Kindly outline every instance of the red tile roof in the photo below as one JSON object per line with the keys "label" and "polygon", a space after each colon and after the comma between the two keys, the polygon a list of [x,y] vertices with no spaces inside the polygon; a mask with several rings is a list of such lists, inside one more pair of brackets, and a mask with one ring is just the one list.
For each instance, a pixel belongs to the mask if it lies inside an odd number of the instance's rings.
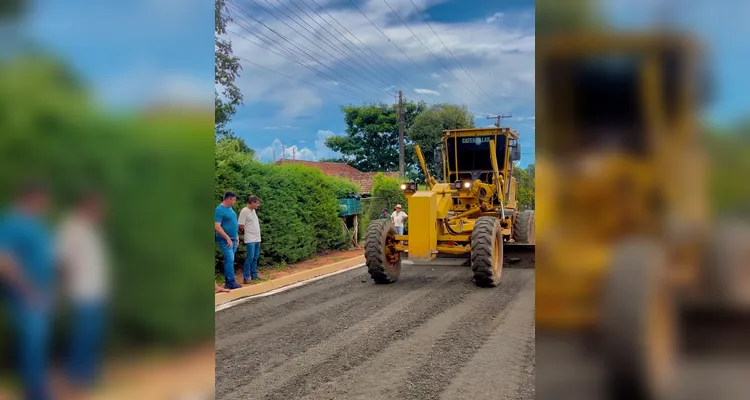
{"label": "red tile roof", "polygon": [[[362,194],[371,194],[373,181],[378,172],[362,172],[351,166],[345,163],[323,162],[284,159],[276,161],[276,164],[299,164],[319,169],[326,175],[346,179],[358,186]],[[399,178],[399,172],[383,172],[384,175],[395,179]]]}

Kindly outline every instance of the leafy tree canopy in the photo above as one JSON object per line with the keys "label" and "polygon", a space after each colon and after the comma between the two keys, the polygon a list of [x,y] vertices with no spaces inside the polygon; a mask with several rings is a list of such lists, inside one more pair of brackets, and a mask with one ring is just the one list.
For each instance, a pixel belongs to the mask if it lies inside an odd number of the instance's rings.
{"label": "leafy tree canopy", "polygon": [[[326,139],[326,146],[343,155],[342,159],[362,172],[379,171],[397,171],[399,167],[399,141],[398,118],[398,105],[376,104],[377,105],[345,106],[341,108],[345,115],[346,136],[334,136]],[[404,106],[405,134],[414,123],[416,117],[427,108],[423,102],[417,103],[405,101]],[[404,156],[408,167],[413,165],[411,151]]]}

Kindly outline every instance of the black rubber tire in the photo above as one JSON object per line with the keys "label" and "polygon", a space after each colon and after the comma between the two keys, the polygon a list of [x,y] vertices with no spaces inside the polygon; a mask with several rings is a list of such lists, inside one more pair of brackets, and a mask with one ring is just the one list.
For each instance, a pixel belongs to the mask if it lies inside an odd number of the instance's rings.
{"label": "black rubber tire", "polygon": [[389,237],[394,238],[398,231],[390,220],[375,220],[370,223],[367,229],[365,239],[365,255],[368,271],[373,280],[378,284],[387,284],[396,282],[400,274],[402,257],[399,252],[398,259],[395,263],[389,263],[386,256],[386,242]]}
{"label": "black rubber tire", "polygon": [[474,226],[471,237],[471,265],[473,273],[473,280],[476,285],[480,287],[495,287],[499,284],[502,273],[503,253],[502,228],[499,219],[494,217],[479,217]]}
{"label": "black rubber tire", "polygon": [[[664,399],[672,387],[677,354],[676,305],[674,292],[670,289],[666,279],[667,267],[663,252],[658,246],[642,239],[631,239],[619,245],[615,251],[614,256],[606,282],[602,307],[601,331],[607,371],[606,382],[607,395],[613,399]],[[654,344],[649,335],[653,327],[650,313],[657,309],[660,303],[666,311],[659,320],[668,324],[666,346],[660,347]],[[655,348],[666,348],[667,359],[666,374],[658,373],[650,351]]]}
{"label": "black rubber tire", "polygon": [[527,244],[534,244],[534,224],[535,220],[533,211],[516,212],[512,234],[513,238],[516,243]]}
{"label": "black rubber tire", "polygon": [[713,300],[724,309],[747,313],[750,309],[750,266],[747,261],[750,257],[750,227],[742,223],[736,222],[726,222],[719,225],[711,239],[710,246],[704,266],[707,275],[706,284]]}

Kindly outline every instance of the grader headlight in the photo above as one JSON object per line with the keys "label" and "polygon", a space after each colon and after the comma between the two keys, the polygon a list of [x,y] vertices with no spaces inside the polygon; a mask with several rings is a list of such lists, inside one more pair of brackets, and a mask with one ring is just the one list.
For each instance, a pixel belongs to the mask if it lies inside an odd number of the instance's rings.
{"label": "grader headlight", "polygon": [[463,191],[468,190],[470,189],[472,185],[471,181],[456,181],[454,184],[454,189],[456,190]]}
{"label": "grader headlight", "polygon": [[416,192],[417,190],[417,184],[412,182],[404,182],[406,183],[402,183],[400,187],[402,191],[407,192]]}

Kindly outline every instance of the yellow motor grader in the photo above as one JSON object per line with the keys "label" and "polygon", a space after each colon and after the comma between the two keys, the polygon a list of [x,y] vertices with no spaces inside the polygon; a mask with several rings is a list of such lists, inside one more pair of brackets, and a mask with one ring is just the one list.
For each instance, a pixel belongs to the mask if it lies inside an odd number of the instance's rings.
{"label": "yellow motor grader", "polygon": [[401,188],[407,197],[409,226],[408,233],[400,236],[390,220],[373,220],[367,228],[365,240],[366,265],[373,280],[381,284],[394,283],[399,277],[402,259],[406,254],[411,261],[424,262],[441,255],[470,257],[474,283],[482,287],[495,287],[500,281],[503,265],[503,246],[510,243],[525,246],[534,246],[534,211],[520,211],[517,207],[516,179],[512,177],[513,162],[520,160],[521,153],[517,132],[507,127],[443,130],[440,147],[440,162],[443,178],[442,183],[430,175],[420,148],[416,145],[416,153],[426,178],[427,190],[418,190],[417,182],[402,183]]}
{"label": "yellow motor grader", "polygon": [[610,397],[632,399],[665,398],[674,388],[678,358],[678,315],[694,306],[738,305],[750,292],[750,279],[740,277],[747,264],[739,254],[750,246],[736,235],[733,243],[713,230],[708,204],[706,155],[700,135],[699,111],[707,94],[698,45],[688,37],[660,32],[632,34],[605,33],[560,35],[537,42],[537,116],[536,209],[539,246],[536,250],[536,321],[538,335],[550,332],[596,332],[601,340]]}

